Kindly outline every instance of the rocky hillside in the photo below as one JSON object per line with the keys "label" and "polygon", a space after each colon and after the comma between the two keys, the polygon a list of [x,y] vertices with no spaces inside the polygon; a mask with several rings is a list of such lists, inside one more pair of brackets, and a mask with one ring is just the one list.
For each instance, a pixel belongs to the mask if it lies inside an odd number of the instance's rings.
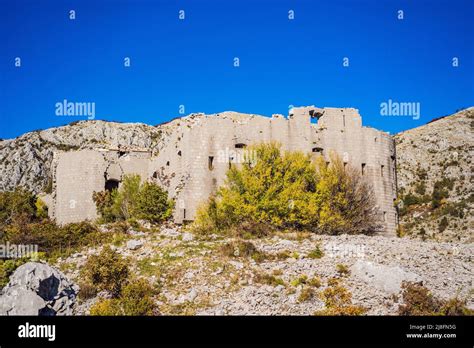
{"label": "rocky hillside", "polygon": [[[235,239],[212,235],[206,237],[193,234],[173,225],[145,232],[129,229],[126,236],[116,241],[114,249],[127,259],[134,275],[145,278],[152,284],[158,283],[161,290],[156,301],[160,314],[177,315],[310,315],[326,307],[320,295],[331,285],[331,279],[337,279],[352,295],[352,303],[366,308],[369,315],[396,315],[401,301],[400,285],[403,280],[422,282],[437,297],[447,299],[458,296],[467,300],[468,308],[474,308],[472,293],[472,266],[473,244],[431,242],[404,238],[375,236],[322,236],[306,233],[286,233],[248,241],[255,246],[251,256],[244,252]],[[99,254],[97,249],[86,249],[65,259],[59,259],[55,266],[62,270],[68,278],[79,284],[81,271],[89,255]],[[74,314],[87,314],[91,305],[101,297],[79,302]],[[227,245],[231,245],[235,248],[229,254]]]}
{"label": "rocky hillside", "polygon": [[136,147],[153,149],[157,147],[161,138],[161,130],[155,127],[137,123],[119,123],[99,121],[80,121],[66,126],[27,133],[15,139],[0,141],[0,190],[10,190],[17,186],[22,186],[31,190],[36,193],[48,190],[48,182],[51,176],[50,169],[54,151],[60,150],[67,151],[89,148],[109,146]]}
{"label": "rocky hillside", "polygon": [[[190,127],[199,122],[200,118],[207,117],[202,113],[195,113],[156,126],[152,126],[140,123],[120,123],[95,120],[91,121],[78,121],[65,126],[26,133],[18,138],[7,140],[0,140],[0,191],[12,190],[19,185],[36,193],[44,192],[49,193],[51,178],[51,165],[54,151],[71,151],[80,149],[99,148],[135,148],[146,149],[154,153],[158,152],[167,141],[171,141],[171,135],[183,126]],[[222,117],[231,117],[235,112],[226,112],[215,115]]]}
{"label": "rocky hillside", "polygon": [[397,151],[397,171],[400,203],[401,233],[420,237],[424,239],[429,238],[444,241],[473,241],[474,222],[473,213],[474,198],[473,175],[474,167],[472,160],[474,153],[474,108],[469,108],[450,116],[444,117],[420,127],[400,133],[395,136]]}

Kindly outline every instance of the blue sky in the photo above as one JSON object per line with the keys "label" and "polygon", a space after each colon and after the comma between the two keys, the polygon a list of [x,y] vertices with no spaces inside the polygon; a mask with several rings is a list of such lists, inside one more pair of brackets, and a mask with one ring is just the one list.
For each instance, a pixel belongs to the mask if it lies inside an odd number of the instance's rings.
{"label": "blue sky", "polygon": [[[287,114],[289,105],[309,105],[359,108],[365,124],[393,133],[421,125],[432,119],[474,104],[474,0],[323,0],[242,0],[236,1],[186,0],[116,0],[44,1],[0,0],[0,138],[12,138],[28,131],[61,125],[87,118],[83,116],[55,116],[55,104],[64,100],[75,102],[95,102],[96,119],[129,122],[142,122],[154,125],[178,116],[180,104],[185,106],[185,114],[196,112],[213,113],[228,110],[269,115],[276,113]],[[421,116],[417,121],[411,117],[380,116],[380,104],[389,100],[420,103]],[[76,20],[69,20],[69,10],[76,10]],[[124,67],[124,57],[131,57],[131,67]],[[452,67],[453,56],[459,58],[459,67]],[[288,20],[288,10],[294,10],[295,20]],[[178,19],[179,10],[185,10],[185,20]],[[398,10],[404,10],[404,20],[398,20]],[[15,67],[15,57],[21,57],[21,67]],[[349,67],[343,67],[343,57],[349,58]],[[234,57],[239,57],[240,67],[234,67]]]}

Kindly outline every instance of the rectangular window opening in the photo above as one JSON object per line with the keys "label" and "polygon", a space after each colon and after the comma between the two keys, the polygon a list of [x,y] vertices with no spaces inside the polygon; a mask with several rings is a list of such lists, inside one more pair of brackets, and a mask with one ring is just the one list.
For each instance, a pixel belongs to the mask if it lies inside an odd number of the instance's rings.
{"label": "rectangular window opening", "polygon": [[214,156],[209,156],[208,159],[208,169],[212,171],[214,168],[213,164],[214,158]]}

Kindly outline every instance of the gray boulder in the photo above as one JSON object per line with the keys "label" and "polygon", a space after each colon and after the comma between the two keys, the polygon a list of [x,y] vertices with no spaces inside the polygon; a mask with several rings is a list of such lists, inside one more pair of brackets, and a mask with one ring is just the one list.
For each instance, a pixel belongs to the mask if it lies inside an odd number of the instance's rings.
{"label": "gray boulder", "polygon": [[362,260],[358,260],[351,268],[351,274],[370,285],[390,294],[395,294],[400,292],[401,288],[402,281],[417,282],[421,281],[421,277],[413,272],[406,271],[398,266],[392,266],[392,267],[381,264],[371,262]]}
{"label": "gray boulder", "polygon": [[68,280],[63,273],[53,268],[47,264],[38,262],[29,262],[19,267],[11,276],[9,282],[0,292],[0,315],[44,315],[48,316],[57,315],[72,315],[79,287]]}
{"label": "gray boulder", "polygon": [[143,246],[143,241],[137,240],[130,240],[126,242],[126,247],[131,250],[136,250]]}

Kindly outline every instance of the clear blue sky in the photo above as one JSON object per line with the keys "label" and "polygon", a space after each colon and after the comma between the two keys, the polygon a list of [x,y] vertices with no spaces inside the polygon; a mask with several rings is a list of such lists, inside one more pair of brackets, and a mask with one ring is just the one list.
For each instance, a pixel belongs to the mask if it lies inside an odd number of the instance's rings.
{"label": "clear blue sky", "polygon": [[[57,101],[96,102],[96,119],[156,124],[179,116],[179,105],[185,105],[186,114],[194,112],[212,113],[229,110],[267,115],[274,113],[287,114],[289,104],[359,108],[363,118],[363,123],[393,133],[418,126],[432,119],[474,104],[474,0],[323,0],[239,0],[225,1],[197,0],[137,0],[53,1],[0,0],[0,138],[11,138],[28,131],[62,125],[86,117],[59,117],[54,114]],[[421,116],[419,120],[408,117],[384,117],[380,115],[380,103],[389,100],[421,103]],[[131,68],[123,67],[123,57],[131,57]],[[459,67],[452,68],[452,57],[459,57]],[[178,12],[185,9],[185,21],[178,20]],[[295,20],[288,20],[288,10],[295,10]],[[21,57],[22,67],[14,67],[15,57]],[[240,58],[240,68],[233,67],[234,56]],[[69,20],[70,9],[76,10],[76,20]],[[343,57],[348,57],[350,66],[346,68],[342,65]],[[397,19],[397,12],[404,10],[404,20]]]}

